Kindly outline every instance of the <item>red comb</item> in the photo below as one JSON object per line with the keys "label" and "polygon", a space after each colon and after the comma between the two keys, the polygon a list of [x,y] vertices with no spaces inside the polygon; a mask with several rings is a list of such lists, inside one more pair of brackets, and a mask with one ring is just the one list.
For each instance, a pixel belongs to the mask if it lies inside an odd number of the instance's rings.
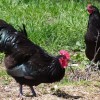
{"label": "red comb", "polygon": [[93,4],[88,4],[87,7],[91,7],[92,5]]}
{"label": "red comb", "polygon": [[90,14],[93,13],[94,9],[93,11],[92,4],[88,4],[87,7],[87,9]]}
{"label": "red comb", "polygon": [[59,52],[60,54],[65,56],[69,61],[70,59],[70,53],[69,55],[68,51],[64,50],[60,50]]}

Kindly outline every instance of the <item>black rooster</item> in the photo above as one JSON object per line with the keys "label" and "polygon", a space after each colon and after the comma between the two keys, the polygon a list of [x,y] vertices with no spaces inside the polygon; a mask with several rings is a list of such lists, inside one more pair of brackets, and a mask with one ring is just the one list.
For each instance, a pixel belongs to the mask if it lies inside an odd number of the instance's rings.
{"label": "black rooster", "polygon": [[87,9],[90,15],[89,14],[89,19],[88,24],[87,31],[85,35],[85,40],[86,48],[85,52],[87,57],[90,61],[92,61],[96,63],[99,61],[100,61],[100,49],[99,51],[100,47],[100,14],[98,8],[90,4],[87,6]]}
{"label": "black rooster", "polygon": [[13,77],[20,85],[20,94],[23,95],[22,89],[22,85],[28,85],[30,88],[34,96],[36,96],[36,94],[32,86],[36,86],[40,84],[41,83],[50,83],[58,81],[60,81],[63,77],[65,73],[65,68],[67,67],[69,59],[70,59],[69,53],[67,51],[63,50],[60,51],[60,55],[58,56],[52,56],[50,55],[46,52],[40,47],[37,45],[33,43],[28,39],[26,35],[23,35],[24,33],[20,31],[16,31],[11,25],[11,29],[8,27],[10,27],[9,24],[6,28],[5,26],[0,28],[0,52],[4,52],[5,53],[5,57],[4,62],[6,67],[7,73]]}

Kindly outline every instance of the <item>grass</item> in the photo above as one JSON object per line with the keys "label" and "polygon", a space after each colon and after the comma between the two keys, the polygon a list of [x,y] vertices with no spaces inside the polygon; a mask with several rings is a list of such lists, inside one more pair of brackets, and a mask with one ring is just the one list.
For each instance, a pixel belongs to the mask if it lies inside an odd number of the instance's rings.
{"label": "grass", "polygon": [[2,70],[0,70],[0,77],[4,77],[8,75],[7,74],[6,71]]}
{"label": "grass", "polygon": [[[62,49],[74,50],[75,49],[84,49],[84,38],[83,38],[86,31],[87,23],[88,19],[88,15],[86,9],[87,4],[91,2],[90,1],[89,2],[84,0],[44,0],[21,0],[1,0],[0,3],[0,8],[1,15],[0,13],[0,18],[5,20],[13,25],[17,28],[19,27],[17,26],[22,26],[22,23],[26,24],[27,30],[29,36],[32,41],[46,49],[48,52],[55,53],[59,50]],[[94,5],[98,5],[100,4],[96,1],[91,0],[93,1],[91,1]]]}
{"label": "grass", "polygon": [[8,85],[10,83],[11,79],[11,77],[9,77],[9,76],[5,70],[0,70],[0,84],[4,85]]}
{"label": "grass", "polygon": [[[22,27],[22,23],[25,23],[29,38],[35,43],[39,45],[45,49],[50,53],[53,54],[57,54],[60,49],[66,49],[69,51],[78,51],[76,55],[71,55],[72,60],[85,63],[85,62],[82,61],[87,61],[87,60],[84,54],[85,45],[84,42],[84,35],[86,31],[88,20],[88,16],[89,16],[86,10],[86,7],[88,3],[91,3],[95,5],[99,8],[100,8],[100,2],[97,0],[98,1],[90,0],[1,0],[0,3],[0,18],[12,24],[15,28],[19,29],[19,26]],[[6,74],[5,72],[0,71],[0,77],[3,76],[7,75]],[[1,58],[2,58],[1,54],[0,57]]]}

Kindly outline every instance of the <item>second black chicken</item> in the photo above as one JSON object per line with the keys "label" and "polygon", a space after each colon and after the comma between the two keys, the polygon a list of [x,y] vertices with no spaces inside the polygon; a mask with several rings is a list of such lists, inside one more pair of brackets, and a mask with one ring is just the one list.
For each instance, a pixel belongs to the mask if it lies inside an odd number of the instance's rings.
{"label": "second black chicken", "polygon": [[87,31],[85,35],[85,40],[86,48],[85,52],[87,57],[90,61],[92,61],[96,63],[99,61],[100,61],[100,13],[98,8],[90,4],[87,6],[87,10],[89,13],[89,19],[88,24]]}

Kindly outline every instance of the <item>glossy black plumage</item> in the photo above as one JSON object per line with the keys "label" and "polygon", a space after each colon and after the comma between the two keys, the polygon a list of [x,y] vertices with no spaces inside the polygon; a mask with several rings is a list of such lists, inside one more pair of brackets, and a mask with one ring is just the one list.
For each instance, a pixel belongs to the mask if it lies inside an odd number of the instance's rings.
{"label": "glossy black plumage", "polygon": [[7,73],[13,77],[21,86],[20,88],[20,92],[22,95],[22,86],[23,84],[28,85],[31,89],[35,97],[35,95],[36,95],[33,89],[32,90],[32,86],[37,85],[39,85],[41,83],[50,83],[58,81],[60,81],[63,77],[65,73],[65,69],[61,67],[61,65],[59,61],[59,57],[60,58],[64,56],[52,56],[47,53],[47,52],[37,45],[30,41],[27,37],[27,32],[25,31],[25,27],[24,27],[23,31],[18,31],[15,29],[10,25],[6,23],[1,29],[0,32],[0,52],[4,52],[5,54],[5,58],[4,60],[7,71]]}

